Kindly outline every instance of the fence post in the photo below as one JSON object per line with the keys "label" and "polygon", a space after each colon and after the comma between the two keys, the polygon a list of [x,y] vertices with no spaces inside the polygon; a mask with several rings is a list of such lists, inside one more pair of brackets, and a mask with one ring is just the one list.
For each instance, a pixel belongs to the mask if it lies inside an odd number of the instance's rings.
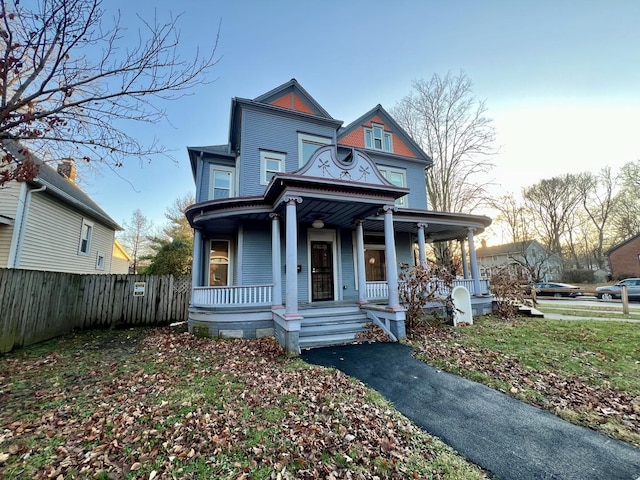
{"label": "fence post", "polygon": [[626,285],[622,285],[621,288],[621,294],[623,310],[623,314],[629,314],[629,305],[628,294],[628,290]]}

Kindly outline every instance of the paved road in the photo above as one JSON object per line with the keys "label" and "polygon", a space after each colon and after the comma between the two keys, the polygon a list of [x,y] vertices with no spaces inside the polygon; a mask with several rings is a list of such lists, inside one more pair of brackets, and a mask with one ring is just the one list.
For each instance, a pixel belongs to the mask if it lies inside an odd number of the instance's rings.
{"label": "paved road", "polygon": [[399,343],[376,343],[369,345],[353,345],[316,349],[302,352],[302,358],[310,363],[338,368],[347,374],[359,379],[391,401],[397,409],[423,429],[439,438],[472,461],[501,479],[512,480],[636,480],[640,479],[640,451],[625,443],[611,439],[594,431],[568,423],[549,413],[521,402],[485,386],[435,369],[414,358],[410,347]]}

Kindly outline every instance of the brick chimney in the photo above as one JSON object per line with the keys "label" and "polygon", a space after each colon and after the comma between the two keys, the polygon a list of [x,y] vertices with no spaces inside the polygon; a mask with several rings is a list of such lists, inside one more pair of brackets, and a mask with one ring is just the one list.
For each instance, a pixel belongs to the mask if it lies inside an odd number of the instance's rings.
{"label": "brick chimney", "polygon": [[58,166],[58,170],[57,170],[59,174],[68,178],[71,182],[75,183],[76,171],[75,163],[73,159],[64,159]]}

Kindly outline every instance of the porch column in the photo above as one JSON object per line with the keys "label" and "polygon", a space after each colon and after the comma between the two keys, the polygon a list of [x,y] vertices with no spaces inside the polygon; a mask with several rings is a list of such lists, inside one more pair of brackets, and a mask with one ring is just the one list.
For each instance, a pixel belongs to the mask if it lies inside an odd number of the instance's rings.
{"label": "porch column", "polygon": [[385,255],[386,257],[386,268],[388,291],[389,292],[387,309],[394,311],[398,311],[403,310],[399,302],[398,275],[394,232],[393,219],[393,212],[398,208],[394,206],[383,206],[384,216]]}
{"label": "porch column", "polygon": [[202,241],[202,235],[200,229],[194,229],[193,251],[192,266],[192,288],[200,286],[202,282],[202,278],[201,267],[203,263],[202,254],[203,250]]}
{"label": "porch column", "polygon": [[272,220],[272,236],[271,240],[272,252],[272,279],[273,283],[272,302],[272,309],[278,309],[283,308],[282,301],[282,289],[281,266],[281,250],[280,227],[280,215],[276,213],[271,213],[270,217]]}
{"label": "porch column", "polygon": [[357,266],[358,296],[358,303],[362,305],[368,303],[367,297],[366,276],[365,265],[364,244],[363,223],[362,219],[355,220],[356,226],[356,234]]}
{"label": "porch column", "polygon": [[481,295],[481,289],[480,285],[479,276],[476,253],[474,242],[474,228],[469,228],[467,236],[469,247],[471,270],[471,274],[473,279],[474,287],[474,295]]}
{"label": "porch column", "polygon": [[286,204],[286,258],[285,262],[286,274],[285,278],[286,284],[286,294],[285,317],[290,318],[299,318],[298,305],[297,266],[297,221],[296,204],[302,202],[301,197],[283,197]]}
{"label": "porch column", "polygon": [[420,266],[424,268],[427,264],[426,259],[425,235],[424,231],[428,224],[424,223],[418,223],[417,226],[418,231],[417,232],[418,236],[419,256]]}
{"label": "porch column", "polygon": [[461,256],[463,272],[463,278],[465,279],[469,279],[469,272],[468,268],[467,259],[466,247],[464,242],[464,238],[457,239],[459,240],[461,251]]}

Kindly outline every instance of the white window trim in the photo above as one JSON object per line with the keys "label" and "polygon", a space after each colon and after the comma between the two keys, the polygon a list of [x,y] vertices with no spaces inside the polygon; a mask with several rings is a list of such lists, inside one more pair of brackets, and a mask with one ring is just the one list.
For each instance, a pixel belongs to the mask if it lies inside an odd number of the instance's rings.
{"label": "white window trim", "polygon": [[211,244],[214,242],[226,242],[228,246],[228,257],[227,282],[227,286],[231,286],[233,281],[233,244],[231,240],[227,238],[217,238],[213,239],[209,239],[208,244],[206,278],[207,286],[211,286],[210,284],[211,266]]}
{"label": "white window trim", "polygon": [[212,200],[214,199],[214,192],[215,188],[214,181],[215,171],[230,173],[230,179],[229,198],[235,197],[236,195],[235,191],[236,187],[235,180],[235,168],[231,167],[224,166],[212,164],[210,165],[209,188],[209,199]]}
{"label": "white window trim", "polygon": [[105,263],[106,259],[104,254],[102,253],[97,253],[96,260],[96,270],[104,270],[105,268]]}
{"label": "white window trim", "polygon": [[[80,237],[79,239],[78,252],[79,255],[86,256],[90,255],[92,243],[92,239],[94,230],[94,223],[83,218],[81,226]],[[89,227],[88,234],[86,251],[82,251],[82,243],[84,239],[83,237],[83,233],[85,226]]]}
{"label": "white window trim", "polygon": [[276,160],[280,162],[280,170],[277,172],[283,172],[285,164],[286,159],[286,155],[283,153],[276,152],[264,150],[260,150],[260,185],[268,185],[270,178],[267,178],[267,159]]}
{"label": "white window trim", "polygon": [[[390,153],[394,153],[393,140],[393,136],[391,132],[387,132],[382,124],[372,123],[370,127],[364,127],[364,140],[365,148],[373,150],[386,152]],[[373,132],[374,128],[378,128],[382,130],[381,148],[375,148],[375,142],[374,134]],[[368,147],[366,144],[366,137],[368,131],[371,139],[371,143]],[[385,139],[389,139],[389,150],[384,149]]]}
{"label": "white window trim", "polygon": [[303,166],[305,162],[303,156],[303,147],[305,143],[315,144],[319,147],[332,144],[332,139],[327,137],[301,133],[298,133],[298,166],[299,168]]}
{"label": "white window trim", "polygon": [[[387,177],[387,175],[392,173],[401,175],[403,181],[402,187],[406,188],[407,184],[407,179],[406,170],[397,168],[383,166],[383,167],[378,166],[378,169],[382,176],[390,182]],[[396,200],[395,204],[402,207],[406,207],[407,205],[406,195]]]}

